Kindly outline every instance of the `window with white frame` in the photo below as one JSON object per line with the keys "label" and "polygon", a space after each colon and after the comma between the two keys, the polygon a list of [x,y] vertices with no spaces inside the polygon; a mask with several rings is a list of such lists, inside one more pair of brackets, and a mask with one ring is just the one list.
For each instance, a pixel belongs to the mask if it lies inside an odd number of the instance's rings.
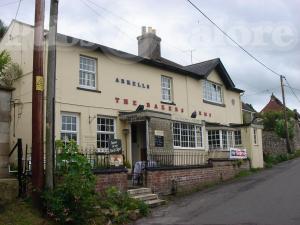
{"label": "window with white frame", "polygon": [[106,117],[98,116],[97,119],[97,150],[100,152],[107,152],[109,147],[109,140],[115,138],[115,119]]}
{"label": "window with white frame", "polygon": [[203,146],[202,127],[198,125],[191,124],[187,123],[175,122],[173,124],[173,143],[174,147],[183,148],[203,148]]}
{"label": "window with white frame", "polygon": [[258,144],[257,139],[257,128],[253,128],[253,134],[254,144]]}
{"label": "window with white frame", "polygon": [[79,81],[80,87],[85,88],[92,89],[96,89],[96,59],[91,58],[84,56],[80,56],[80,72]]}
{"label": "window with white frame", "polygon": [[219,103],[223,103],[223,100],[222,89],[220,85],[214,83],[207,80],[204,80],[204,89],[203,87],[204,93],[204,100],[206,100],[212,102]]}
{"label": "window with white frame", "polygon": [[172,96],[172,78],[164,76],[161,76],[161,89],[162,101],[170,103],[173,101]]}
{"label": "window with white frame", "polygon": [[208,140],[209,148],[210,150],[221,149],[221,139],[220,130],[208,130]]}
{"label": "window with white frame", "polygon": [[235,144],[237,146],[241,146],[242,145],[241,130],[236,130],[235,132],[234,130],[234,134]]}
{"label": "window with white frame", "polygon": [[232,147],[234,147],[234,135],[233,131],[227,130],[208,130],[208,137],[209,149],[212,150],[227,150]]}
{"label": "window with white frame", "polygon": [[79,143],[78,132],[79,134],[79,119],[78,114],[68,113],[62,113],[61,118],[61,140],[65,143],[70,142],[68,141],[73,140]]}

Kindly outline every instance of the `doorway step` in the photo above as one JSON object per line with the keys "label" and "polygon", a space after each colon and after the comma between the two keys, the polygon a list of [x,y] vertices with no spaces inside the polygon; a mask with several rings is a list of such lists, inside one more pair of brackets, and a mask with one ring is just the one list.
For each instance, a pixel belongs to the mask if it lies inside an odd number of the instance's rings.
{"label": "doorway step", "polygon": [[159,199],[158,195],[153,193],[152,192],[150,188],[135,188],[137,189],[132,189],[128,190],[128,193],[132,198],[141,200],[143,201],[152,208],[162,205],[166,204],[166,201],[161,199]]}

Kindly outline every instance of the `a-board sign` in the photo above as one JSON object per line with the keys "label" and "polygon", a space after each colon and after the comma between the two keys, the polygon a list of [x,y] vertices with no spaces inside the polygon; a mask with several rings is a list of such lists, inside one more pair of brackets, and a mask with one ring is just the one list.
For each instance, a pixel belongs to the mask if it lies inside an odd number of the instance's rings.
{"label": "a-board sign", "polygon": [[109,142],[109,153],[112,154],[122,154],[122,147],[121,140],[119,139],[110,139]]}
{"label": "a-board sign", "polygon": [[247,157],[247,150],[245,149],[234,148],[230,148],[230,159],[246,159]]}

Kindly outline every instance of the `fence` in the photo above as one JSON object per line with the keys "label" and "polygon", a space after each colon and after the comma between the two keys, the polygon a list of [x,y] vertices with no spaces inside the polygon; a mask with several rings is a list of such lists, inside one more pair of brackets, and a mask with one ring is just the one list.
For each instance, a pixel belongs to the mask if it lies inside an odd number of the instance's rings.
{"label": "fence", "polygon": [[207,155],[206,153],[201,151],[181,150],[175,150],[173,151],[151,151],[149,152],[147,157],[148,161],[147,166],[148,168],[159,167],[191,167],[203,165],[207,162]]}

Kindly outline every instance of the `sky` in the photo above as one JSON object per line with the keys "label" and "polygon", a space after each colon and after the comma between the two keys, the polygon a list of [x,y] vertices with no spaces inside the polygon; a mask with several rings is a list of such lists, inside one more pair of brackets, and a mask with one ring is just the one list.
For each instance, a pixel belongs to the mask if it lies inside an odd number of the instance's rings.
{"label": "sky", "polygon": [[[279,77],[264,68],[234,44],[218,30],[186,0],[63,0],[59,0],[58,32],[101,44],[137,55],[137,41],[136,37],[140,35],[142,26],[150,26],[157,30],[157,35],[162,38],[161,46],[162,56],[183,65],[199,62],[215,58],[220,58],[232,79],[237,87],[244,90],[243,101],[252,104],[258,112],[267,104],[272,93],[281,98],[280,81]],[[289,83],[294,88],[294,92],[300,100],[300,15],[299,11],[300,5],[300,0],[291,0],[287,1],[277,0],[191,0],[217,24],[243,47],[269,67],[278,73],[285,75]],[[0,18],[8,25],[15,17],[19,20],[30,24],[34,23],[34,0],[22,0],[19,12],[16,17],[18,0],[0,0]],[[286,86],[287,102],[288,108],[300,110],[300,102],[292,93],[290,89]],[[46,8],[45,29],[49,23],[49,12],[50,0],[46,0]]]}

